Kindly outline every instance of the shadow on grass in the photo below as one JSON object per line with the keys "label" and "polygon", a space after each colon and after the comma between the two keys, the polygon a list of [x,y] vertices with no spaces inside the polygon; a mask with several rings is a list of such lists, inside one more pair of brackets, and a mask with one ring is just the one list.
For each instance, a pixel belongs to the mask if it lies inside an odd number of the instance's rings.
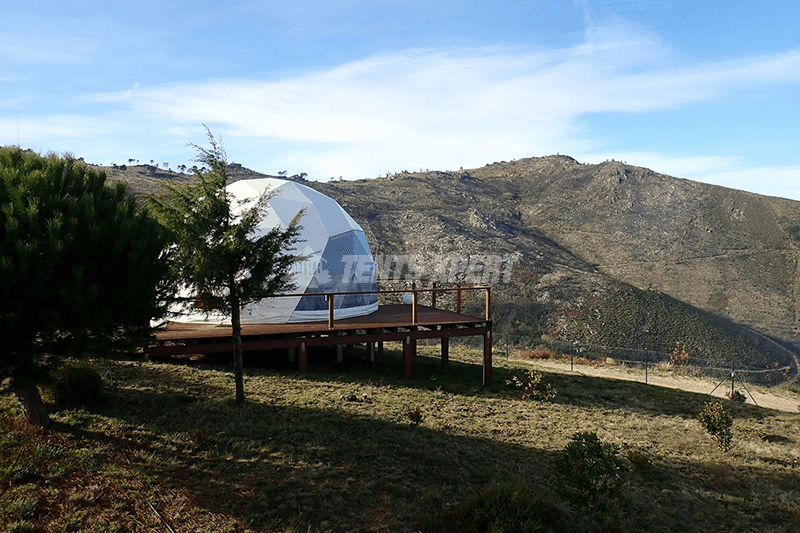
{"label": "shadow on grass", "polygon": [[[517,390],[507,382],[514,376],[521,376],[529,366],[497,360],[492,371],[492,386],[482,387],[482,362],[480,357],[453,359],[444,367],[438,355],[417,355],[413,360],[413,376],[410,380],[403,377],[402,352],[395,350],[386,350],[380,359],[370,364],[364,349],[356,348],[348,352],[343,363],[336,363],[335,350],[318,350],[311,354],[308,372],[300,373],[286,363],[278,368],[250,365],[245,371],[247,375],[263,375],[276,372],[313,382],[341,382],[344,389],[356,390],[365,385],[373,386],[392,385],[417,390],[438,391],[467,396],[517,396]],[[576,374],[567,374],[539,369],[544,374],[544,383],[550,383],[558,391],[554,403],[584,408],[620,409],[649,416],[676,416],[694,420],[707,402],[721,400],[708,395],[633,381]],[[779,412],[753,405],[722,400],[736,418],[759,419]],[[201,364],[199,368],[211,368],[231,373],[231,365],[220,363],[221,357],[216,364]]]}
{"label": "shadow on grass", "polygon": [[[113,403],[102,412],[109,420],[76,417],[62,428],[79,439],[114,447],[107,457],[118,464],[102,466],[107,475],[117,476],[129,498],[156,502],[165,519],[178,530],[224,529],[208,525],[213,517],[222,517],[237,530],[244,527],[265,531],[326,531],[460,531],[450,511],[476,489],[494,480],[521,479],[540,494],[547,495],[551,487],[553,450],[531,443],[506,442],[470,426],[445,429],[412,424],[408,418],[374,417],[364,404],[320,401],[304,405],[288,394],[275,399],[261,392],[240,409],[233,404],[230,377],[211,372],[185,373],[171,365],[127,365],[129,374],[120,373]],[[772,504],[759,494],[765,483],[782,487],[795,498],[799,485],[795,473],[768,466],[747,466],[747,472],[731,473],[721,465],[700,463],[706,459],[666,459],[653,457],[652,466],[631,474],[629,490],[634,505],[626,519],[627,531],[685,531],[712,525],[738,531],[782,520],[789,525],[797,510],[776,497]],[[702,406],[704,396],[670,390],[671,399],[645,398],[632,407],[630,398],[644,395],[652,386],[591,377],[548,374],[559,391],[561,405],[639,410],[645,416],[689,416],[690,408],[680,409],[680,401]],[[321,395],[336,389],[339,380],[321,367],[304,374],[254,370],[255,378],[266,377],[272,386],[300,389],[314,381],[334,381]],[[463,424],[476,424],[475,405],[485,399],[455,392],[450,398],[465,415]],[[404,391],[414,395],[414,383],[400,379],[393,368],[387,381],[394,402],[404,402]],[[337,373],[344,385],[354,378],[376,385],[376,375],[372,367]],[[479,365],[458,363],[446,386],[456,387],[461,371],[471,379]],[[133,470],[146,487],[135,487],[125,469]],[[438,358],[416,366],[434,372]],[[436,396],[422,393],[417,399]],[[602,426],[602,413],[595,422]]]}
{"label": "shadow on grass", "polygon": [[[335,349],[318,348],[309,351],[309,366],[307,371],[301,374],[296,372],[296,364],[289,363],[284,352],[250,352],[244,354],[245,374],[257,375],[267,371],[275,371],[301,377],[310,381],[327,381],[334,379],[360,384],[389,384],[424,390],[439,390],[455,394],[475,395],[509,390],[506,384],[513,374],[506,366],[493,365],[491,386],[483,387],[482,357],[476,357],[469,361],[451,358],[447,366],[442,366],[440,355],[419,354],[412,359],[412,379],[405,379],[402,352],[394,349],[386,349],[383,355],[370,363],[366,350],[359,346],[346,350],[343,363],[337,363]],[[170,364],[182,364],[231,372],[232,355],[218,355],[193,361],[181,360],[164,360]]]}
{"label": "shadow on grass", "polygon": [[[248,401],[244,407],[236,407],[232,401],[197,398],[174,402],[175,396],[138,390],[121,392],[111,415],[126,422],[132,431],[117,435],[118,445],[131,449],[131,462],[149,476],[155,476],[161,486],[183,489],[193,495],[194,504],[212,513],[221,513],[254,527],[268,530],[314,526],[312,530],[350,531],[460,531],[449,512],[472,491],[494,480],[516,477],[541,490],[547,487],[552,454],[538,449],[438,431],[406,422],[381,420],[346,410],[349,406],[340,404],[326,410]],[[191,525],[172,518],[171,523],[179,530]],[[95,438],[106,442],[108,437],[98,433]],[[80,430],[83,438],[91,433]]]}
{"label": "shadow on grass", "polygon": [[[520,479],[544,496],[552,489],[554,451],[460,433],[411,424],[407,419],[390,420],[373,418],[370,413],[343,402],[320,407],[274,403],[262,395],[239,408],[231,400],[181,393],[168,394],[143,390],[121,390],[109,415],[127,423],[128,430],[114,434],[119,446],[139,451],[130,457],[135,468],[154,479],[154,485],[190,493],[194,505],[208,513],[227,516],[254,529],[288,531],[311,528],[316,531],[462,531],[452,518],[452,509],[474,491],[494,480]],[[759,486],[741,482],[715,465],[688,460],[669,461],[655,457],[652,466],[630,474],[629,490],[635,505],[625,520],[626,531],[688,531],[700,524],[736,529],[751,523],[756,514],[768,523],[793,519],[792,509],[757,496]],[[651,389],[642,384],[576,376],[560,376],[561,402],[572,405],[639,410],[646,415],[694,416],[680,402],[701,406],[704,396],[670,390],[669,402],[651,395],[634,408],[622,401]],[[794,490],[799,486],[793,473],[785,474],[766,467],[752,467],[748,479],[770,480]],[[181,380],[161,364],[139,367],[142,380],[172,379],[176,387],[186,388],[191,380]],[[192,529],[191,518],[171,517],[169,506],[162,511],[177,529]],[[314,374],[287,376],[285,386],[300,386]],[[585,389],[605,397],[576,394]],[[95,438],[107,441],[108,436],[98,433]]]}

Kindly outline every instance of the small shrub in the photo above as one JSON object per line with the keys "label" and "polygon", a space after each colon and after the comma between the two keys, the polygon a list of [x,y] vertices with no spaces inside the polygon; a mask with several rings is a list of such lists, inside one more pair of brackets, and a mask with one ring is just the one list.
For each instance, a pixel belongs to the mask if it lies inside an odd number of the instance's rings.
{"label": "small shrub", "polygon": [[698,418],[701,424],[711,436],[721,449],[728,450],[730,447],[732,439],[732,434],[731,430],[733,422],[732,417],[723,404],[717,401],[712,402],[706,402],[704,409],[699,413]]}
{"label": "small shrub", "polygon": [[679,342],[676,342],[676,346],[670,356],[670,363],[675,366],[682,366],[688,364],[689,360],[689,355],[686,351],[685,346]]}
{"label": "small shrub", "polygon": [[422,423],[424,416],[423,412],[420,408],[415,406],[416,407],[409,407],[406,412],[406,415],[412,425],[416,426]]}
{"label": "small shrub", "polygon": [[557,358],[557,354],[546,348],[540,347],[533,350],[526,350],[521,353],[521,358],[529,360],[542,360],[553,359]]}
{"label": "small shrub", "polygon": [[639,472],[651,469],[653,465],[649,457],[645,452],[639,450],[631,449],[626,452],[626,456],[631,465],[634,472]]}
{"label": "small shrub", "polygon": [[724,490],[729,488],[732,482],[733,475],[733,471],[730,465],[726,463],[721,463],[712,467],[710,471],[710,481],[717,489]]}
{"label": "small shrub", "polygon": [[726,396],[734,402],[743,403],[746,401],[746,396],[738,390],[734,390],[731,394],[731,392],[726,392]]}
{"label": "small shrub", "polygon": [[535,492],[520,482],[510,482],[495,482],[474,493],[461,505],[456,510],[456,518],[465,531],[485,533],[503,533],[561,531],[567,530],[564,513],[552,502],[539,498]]}
{"label": "small shrub", "polygon": [[102,404],[105,398],[103,391],[103,383],[100,374],[88,367],[81,365],[63,367],[56,375],[52,387],[53,397],[58,404],[69,406],[97,406]]}
{"label": "small shrub", "polygon": [[542,384],[543,374],[536,370],[530,369],[525,371],[524,376],[522,379],[515,375],[511,379],[506,381],[507,384],[512,385],[519,389],[521,398],[525,400],[529,399],[537,401],[548,401],[555,398],[557,391],[553,388],[551,384]]}
{"label": "small shrub", "polygon": [[557,493],[578,513],[583,512],[590,522],[590,529],[608,530],[619,517],[622,509],[627,506],[627,500],[624,496],[623,489],[625,481],[623,474],[628,471],[628,467],[619,456],[619,448],[615,444],[602,442],[594,432],[580,432],[574,434],[563,451],[554,458],[554,463],[557,473],[556,483]]}

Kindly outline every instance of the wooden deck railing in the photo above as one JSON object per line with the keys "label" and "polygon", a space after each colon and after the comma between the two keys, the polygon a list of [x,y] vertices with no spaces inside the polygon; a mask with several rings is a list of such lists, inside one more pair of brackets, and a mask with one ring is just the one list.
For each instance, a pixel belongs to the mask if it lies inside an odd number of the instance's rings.
{"label": "wooden deck railing", "polygon": [[417,288],[415,282],[410,289],[334,292],[302,294],[280,294],[272,297],[324,296],[328,304],[328,325],[330,330],[334,329],[335,317],[334,301],[336,296],[340,296],[364,294],[386,295],[391,294],[401,294],[412,293],[411,311],[412,325],[418,325],[419,294],[424,293],[431,293],[431,308],[437,308],[437,295],[444,293],[455,293],[455,312],[461,315],[462,301],[462,293],[467,292],[484,291],[484,319],[487,321],[491,320],[491,287],[487,286],[456,283],[444,283],[440,285],[435,281],[432,288]]}

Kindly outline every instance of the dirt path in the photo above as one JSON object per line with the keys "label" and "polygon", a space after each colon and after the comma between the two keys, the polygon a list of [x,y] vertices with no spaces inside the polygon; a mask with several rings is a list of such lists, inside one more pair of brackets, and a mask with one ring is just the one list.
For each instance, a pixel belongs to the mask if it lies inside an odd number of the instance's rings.
{"label": "dirt path", "polygon": [[[753,399],[746,395],[746,403],[752,404],[754,399],[758,406],[790,413],[797,413],[800,409],[800,395],[784,390],[774,390],[748,385],[749,391],[752,395]],[[704,394],[710,393],[719,381],[706,378],[668,374],[654,370],[648,373],[647,384],[677,389]],[[573,372],[588,376],[645,382],[644,372],[617,365],[592,366],[588,365],[574,365]],[[570,374],[570,364],[544,360],[529,361],[529,363],[545,370]],[[715,397],[725,398],[725,392],[729,390],[730,382],[728,381],[717,388],[713,395]],[[737,383],[737,390],[745,392]]]}

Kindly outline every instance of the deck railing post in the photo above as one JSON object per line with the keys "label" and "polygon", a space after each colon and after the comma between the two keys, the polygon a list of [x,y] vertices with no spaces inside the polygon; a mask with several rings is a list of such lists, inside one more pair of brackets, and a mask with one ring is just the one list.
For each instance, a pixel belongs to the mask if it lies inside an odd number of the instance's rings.
{"label": "deck railing post", "polygon": [[487,321],[491,320],[491,287],[486,286],[486,290],[485,299],[485,318]]}
{"label": "deck railing post", "polygon": [[412,325],[416,326],[418,322],[418,292],[414,287],[412,290]]}
{"label": "deck railing post", "polygon": [[461,283],[457,283],[456,296],[456,313],[460,314],[461,312],[461,303],[462,299],[461,288]]}
{"label": "deck railing post", "polygon": [[327,294],[326,297],[328,301],[329,313],[328,322],[328,326],[330,330],[334,330],[334,294]]}
{"label": "deck railing post", "polygon": [[431,307],[435,309],[436,307],[437,293],[436,289],[437,287],[437,283],[435,280],[433,283],[433,289],[431,295]]}

